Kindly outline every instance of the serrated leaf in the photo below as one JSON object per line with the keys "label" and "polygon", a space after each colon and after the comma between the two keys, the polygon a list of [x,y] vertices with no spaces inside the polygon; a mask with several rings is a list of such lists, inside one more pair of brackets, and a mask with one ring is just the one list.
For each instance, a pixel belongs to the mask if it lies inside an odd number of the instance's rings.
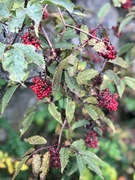
{"label": "serrated leaf", "polygon": [[80,174],[81,175],[86,168],[86,165],[81,155],[77,154],[76,153],[77,166],[79,170]]}
{"label": "serrated leaf", "polygon": [[12,180],[14,180],[20,171],[22,167],[26,162],[29,158],[31,156],[25,156],[20,162],[17,167],[14,174],[13,175]]}
{"label": "serrated leaf", "polygon": [[71,167],[65,172],[65,176],[66,175],[69,177],[75,172],[77,171],[76,161],[74,160],[75,161],[71,161]]}
{"label": "serrated leaf", "polygon": [[120,80],[116,73],[115,74],[112,70],[108,70],[103,73],[112,80],[116,85],[116,86],[120,84]]}
{"label": "serrated leaf", "polygon": [[37,135],[33,136],[32,136],[28,138],[25,138],[24,141],[28,143],[33,145],[37,145],[46,144],[47,142],[47,141],[44,137]]}
{"label": "serrated leaf", "polygon": [[40,22],[42,19],[42,7],[39,3],[35,3],[30,6],[26,8],[28,9],[25,9],[28,16],[34,21],[36,26],[38,26]]}
{"label": "serrated leaf", "polygon": [[96,98],[94,97],[89,97],[83,100],[84,103],[94,104],[98,104],[98,102]]}
{"label": "serrated leaf", "polygon": [[53,48],[59,48],[63,50],[70,49],[72,49],[76,47],[77,46],[73,44],[68,42],[59,42],[55,44],[54,43]]}
{"label": "serrated leaf", "polygon": [[85,104],[84,106],[90,116],[93,120],[97,122],[99,118],[97,114],[95,109],[94,109],[92,105],[89,105]]}
{"label": "serrated leaf", "polygon": [[4,3],[0,3],[0,21],[6,20],[6,19],[10,16],[9,11],[7,7]]}
{"label": "serrated leaf", "polygon": [[93,162],[98,163],[102,163],[103,162],[97,155],[92,152],[88,150],[83,150],[79,152],[82,156],[87,156],[85,157],[89,159],[90,162],[92,159]]}
{"label": "serrated leaf", "polygon": [[[88,41],[88,36],[85,34],[81,32],[80,33],[80,40],[81,44],[85,45],[85,42]],[[81,25],[81,30],[85,31],[85,32],[89,33],[89,28],[85,25]]]}
{"label": "serrated leaf", "polygon": [[119,33],[124,29],[126,25],[130,23],[133,18],[133,16],[129,16],[129,17],[124,18],[120,24],[119,26],[118,33]]}
{"label": "serrated leaf", "polygon": [[85,84],[89,83],[87,81],[92,79],[93,78],[97,75],[98,75],[98,72],[97,71],[93,69],[88,69],[90,70],[86,70],[84,71],[79,73],[76,78],[79,85]]}
{"label": "serrated leaf", "polygon": [[2,99],[1,105],[1,109],[0,113],[3,114],[12,96],[16,90],[18,88],[19,84],[8,88],[4,95]]}
{"label": "serrated leaf", "polygon": [[126,84],[128,86],[134,90],[135,90],[135,79],[127,76],[125,78],[124,76],[124,81]]}
{"label": "serrated leaf", "polygon": [[123,55],[123,54],[128,52],[133,46],[133,43],[126,43],[128,44],[124,44],[120,49],[118,55],[119,56]]}
{"label": "serrated leaf", "polygon": [[76,102],[72,101],[69,100],[66,105],[66,116],[68,123],[71,123],[72,119],[73,120],[75,109],[75,103]]}
{"label": "serrated leaf", "polygon": [[0,58],[1,60],[4,54],[5,46],[4,44],[0,42]]}
{"label": "serrated leaf", "polygon": [[17,9],[16,12],[16,16],[12,18],[10,22],[9,23],[8,28],[9,26],[9,31],[13,33],[16,33],[14,32],[18,33],[19,29],[22,27],[26,14],[24,9]]}
{"label": "serrated leaf", "polygon": [[65,9],[70,12],[73,12],[74,4],[70,2],[72,1],[68,0],[61,0],[63,1],[59,0],[43,0],[44,3],[49,4],[53,4],[57,6],[59,6]]}
{"label": "serrated leaf", "polygon": [[120,84],[117,86],[115,87],[117,87],[117,91],[118,91],[120,97],[122,97],[123,94],[126,86],[123,80],[120,80]]}
{"label": "serrated leaf", "polygon": [[60,155],[61,169],[62,174],[69,161],[70,150],[71,149],[67,148],[64,147],[60,149]]}
{"label": "serrated leaf", "polygon": [[58,95],[57,94],[60,90],[60,86],[62,75],[63,70],[66,66],[68,61],[68,58],[70,58],[70,56],[66,58],[60,62],[60,63],[56,69],[55,74],[54,72],[53,82],[53,86],[52,91],[54,96]]}
{"label": "serrated leaf", "polygon": [[89,168],[97,174],[97,175],[103,179],[104,179],[102,175],[102,173],[99,167],[97,166],[99,165],[97,165],[90,159],[86,156],[82,156],[83,161],[87,164]]}
{"label": "serrated leaf", "polygon": [[111,60],[107,61],[113,64],[117,65],[124,68],[128,68],[129,65],[128,65],[126,61],[124,61],[121,57],[117,57],[117,58],[113,60]]}
{"label": "serrated leaf", "polygon": [[50,155],[49,152],[46,152],[43,157],[42,161],[42,165],[40,169],[41,173],[40,176],[40,180],[45,180],[48,172],[49,170],[50,159]]}
{"label": "serrated leaf", "polygon": [[25,61],[23,52],[19,49],[18,48],[14,48],[12,49],[7,51],[4,55],[3,62],[2,60],[3,69],[8,72],[9,72],[9,75],[10,79],[16,82],[20,82],[26,80],[27,76],[27,73],[25,72],[27,68],[27,62]]}
{"label": "serrated leaf", "polygon": [[85,120],[79,120],[72,125],[72,130],[73,130],[80,127],[87,125],[91,124],[90,123],[89,121],[84,119]]}
{"label": "serrated leaf", "polygon": [[27,130],[30,126],[32,122],[34,119],[36,112],[36,108],[31,108],[27,110],[25,114],[24,118],[20,125],[21,126],[23,126],[20,128],[21,136],[27,131]]}
{"label": "serrated leaf", "polygon": [[28,63],[32,63],[32,62],[36,64],[44,69],[45,67],[45,62],[42,54],[40,53],[36,53],[35,51],[35,47],[31,45],[26,45],[21,43],[17,43],[13,45],[14,47],[19,49],[22,50],[25,56]]}
{"label": "serrated leaf", "polygon": [[108,14],[111,9],[111,7],[110,3],[107,3],[103,5],[100,9],[98,13],[99,22],[103,22],[102,21],[107,14]]}
{"label": "serrated leaf", "polygon": [[115,127],[113,123],[109,118],[105,117],[104,116],[103,121],[115,132],[116,132]]}
{"label": "serrated leaf", "polygon": [[92,49],[93,49],[97,52],[105,52],[106,51],[106,47],[104,43],[105,42],[96,42],[93,47]]}
{"label": "serrated leaf", "polygon": [[61,115],[57,110],[57,108],[54,103],[51,102],[49,105],[48,109],[50,113],[54,118],[55,119],[61,124],[62,124],[62,119]]}
{"label": "serrated leaf", "polygon": [[85,150],[85,143],[83,139],[79,139],[81,140],[77,140],[72,143],[71,147],[72,147],[79,151],[84,150]]}
{"label": "serrated leaf", "polygon": [[35,177],[38,177],[39,171],[40,173],[41,161],[41,156],[38,154],[34,154],[32,157],[32,171]]}
{"label": "serrated leaf", "polygon": [[79,87],[75,78],[73,77],[69,77],[68,73],[66,71],[65,74],[65,81],[67,85],[68,88],[75,94],[79,97],[80,97],[80,93],[81,89]]}

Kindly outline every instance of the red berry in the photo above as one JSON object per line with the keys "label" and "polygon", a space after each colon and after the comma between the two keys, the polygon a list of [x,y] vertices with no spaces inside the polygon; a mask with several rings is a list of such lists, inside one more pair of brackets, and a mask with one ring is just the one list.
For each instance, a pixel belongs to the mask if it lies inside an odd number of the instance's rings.
{"label": "red berry", "polygon": [[98,142],[97,133],[95,131],[91,130],[87,133],[87,135],[85,139],[86,146],[93,148],[97,148],[98,146]]}
{"label": "red berry", "polygon": [[126,3],[122,4],[122,6],[124,9],[128,9],[131,8],[132,4],[132,1],[131,0],[127,0]]}
{"label": "red berry", "polygon": [[110,111],[116,111],[118,107],[118,102],[116,100],[118,99],[118,95],[116,92],[113,96],[110,92],[109,89],[105,89],[105,90],[100,91],[98,95],[97,94],[97,99],[99,103],[99,106],[109,110]]}

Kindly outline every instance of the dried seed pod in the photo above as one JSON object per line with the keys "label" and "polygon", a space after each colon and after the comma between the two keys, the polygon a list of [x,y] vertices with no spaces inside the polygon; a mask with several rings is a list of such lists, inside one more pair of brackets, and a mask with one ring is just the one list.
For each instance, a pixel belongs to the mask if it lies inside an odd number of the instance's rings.
{"label": "dried seed pod", "polygon": [[42,160],[42,165],[40,169],[41,172],[40,176],[40,180],[45,180],[49,169],[50,159],[50,153],[48,152],[46,152],[43,157]]}
{"label": "dried seed pod", "polygon": [[39,154],[34,154],[32,160],[32,171],[35,177],[38,177],[40,171],[41,163],[41,158]]}

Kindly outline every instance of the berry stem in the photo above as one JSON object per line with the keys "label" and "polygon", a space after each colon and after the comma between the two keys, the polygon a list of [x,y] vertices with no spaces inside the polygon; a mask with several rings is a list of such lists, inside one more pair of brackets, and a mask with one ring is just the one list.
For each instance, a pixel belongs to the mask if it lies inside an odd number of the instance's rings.
{"label": "berry stem", "polygon": [[65,119],[61,128],[60,131],[58,142],[58,144],[57,148],[59,149],[60,143],[61,145],[62,133],[67,121],[65,120],[67,119]]}

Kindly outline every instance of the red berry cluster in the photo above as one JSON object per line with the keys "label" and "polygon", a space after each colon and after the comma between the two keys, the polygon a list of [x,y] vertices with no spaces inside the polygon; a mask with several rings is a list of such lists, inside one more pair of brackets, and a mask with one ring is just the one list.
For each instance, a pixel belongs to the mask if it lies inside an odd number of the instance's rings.
{"label": "red berry cluster", "polygon": [[61,167],[60,158],[59,149],[55,148],[50,148],[50,152],[49,150],[50,156],[50,167],[58,168]]}
{"label": "red berry cluster", "polygon": [[113,96],[110,92],[109,89],[105,89],[105,90],[100,91],[97,96],[97,99],[99,103],[99,106],[107,109],[110,111],[116,111],[118,106],[118,102],[116,100],[118,99],[118,95],[116,92]]}
{"label": "red berry cluster", "polygon": [[120,33],[118,32],[119,26],[117,25],[118,26],[113,26],[112,29],[115,36],[118,37],[122,36],[123,33],[121,31]]}
{"label": "red berry cluster", "polygon": [[132,4],[132,1],[131,0],[127,0],[126,3],[122,4],[122,6],[124,9],[128,9],[131,8]]}
{"label": "red berry cluster", "polygon": [[33,35],[30,33],[26,32],[22,37],[23,41],[24,44],[31,45],[35,46],[36,50],[38,50],[41,44],[40,43],[39,39],[38,39]]}
{"label": "red berry cluster", "polygon": [[95,131],[91,130],[87,133],[87,135],[85,139],[86,146],[93,148],[97,148],[98,146],[98,142],[97,133]]}
{"label": "red berry cluster", "polygon": [[102,84],[103,78],[100,73],[99,75],[97,75],[94,79],[93,77],[92,82],[93,86],[98,86]]}
{"label": "red berry cluster", "polygon": [[116,51],[114,50],[114,46],[110,43],[109,38],[104,38],[103,41],[106,47],[106,51],[104,52],[98,52],[99,55],[108,60],[112,59],[110,60],[112,60],[116,58]]}
{"label": "red berry cluster", "polygon": [[50,81],[46,79],[43,80],[43,79],[39,77],[35,77],[31,80],[33,81],[33,85],[30,86],[30,87],[34,92],[36,95],[38,100],[40,100],[50,95],[52,91],[52,85]]}

